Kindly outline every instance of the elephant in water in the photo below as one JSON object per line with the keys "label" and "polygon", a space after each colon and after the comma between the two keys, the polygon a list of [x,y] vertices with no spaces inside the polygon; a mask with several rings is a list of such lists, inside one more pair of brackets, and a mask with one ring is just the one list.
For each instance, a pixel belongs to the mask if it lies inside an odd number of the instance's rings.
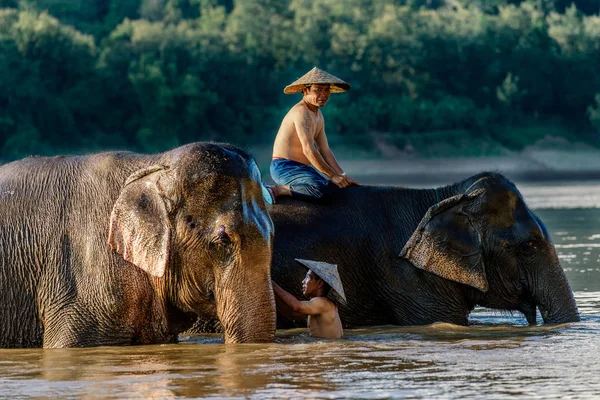
{"label": "elephant in water", "polygon": [[[345,327],[386,324],[409,325],[422,325],[439,322],[467,325],[469,314],[477,305],[502,310],[517,310],[524,314],[529,324],[536,324],[536,306],[547,324],[579,321],[579,315],[571,289],[559,261],[548,231],[542,222],[527,206],[515,185],[498,173],[482,173],[455,184],[437,189],[415,189],[368,186],[351,187],[337,192],[327,204],[314,204],[283,197],[270,210],[275,226],[275,237],[272,270],[273,280],[297,297],[302,298],[300,284],[306,271],[294,258],[309,259],[337,264],[347,299],[347,305],[340,304],[340,316]],[[290,327],[289,322],[281,318],[278,327]]]}
{"label": "elephant in water", "polygon": [[208,143],[193,143],[161,154],[143,155],[127,152],[109,152],[86,156],[33,157],[0,166],[0,347],[71,347],[163,343],[176,341],[179,333],[191,327],[198,317],[205,320],[219,318],[227,342],[266,342],[274,340],[275,308],[270,275],[273,234],[273,225],[261,193],[260,173],[252,157],[233,146]]}

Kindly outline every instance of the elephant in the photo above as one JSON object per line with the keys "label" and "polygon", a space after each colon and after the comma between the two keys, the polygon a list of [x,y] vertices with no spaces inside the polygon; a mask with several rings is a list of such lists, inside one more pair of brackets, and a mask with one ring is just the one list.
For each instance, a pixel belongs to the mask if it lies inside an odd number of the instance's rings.
{"label": "elephant", "polygon": [[131,152],[108,152],[79,156],[30,157],[0,166],[0,348],[37,347],[50,348],[172,343],[199,318],[205,320],[219,319],[226,343],[273,341],[275,332],[275,306],[270,276],[273,236],[273,224],[262,196],[260,172],[254,159],[247,153],[231,145],[199,142],[188,144],[160,154],[139,154]]}
{"label": "elephant", "polygon": [[[273,280],[298,298],[302,298],[300,283],[307,270],[295,258],[327,262],[337,264],[348,304],[339,303],[340,317],[345,328],[374,325],[427,325],[438,322],[467,326],[470,312],[477,306],[523,313],[529,324],[536,324],[537,307],[545,323],[554,324],[580,321],[579,313],[568,281],[561,266],[549,233],[542,221],[528,208],[516,186],[499,172],[483,172],[451,185],[429,189],[376,186],[355,186],[339,190],[325,202],[313,203],[282,197],[269,209],[275,225],[272,271]],[[278,314],[278,328],[293,327],[291,321]]]}

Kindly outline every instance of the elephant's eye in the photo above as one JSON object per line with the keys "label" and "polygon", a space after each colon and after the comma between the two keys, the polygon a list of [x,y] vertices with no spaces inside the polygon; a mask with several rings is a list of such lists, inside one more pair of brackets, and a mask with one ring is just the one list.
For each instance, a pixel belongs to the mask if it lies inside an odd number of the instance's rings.
{"label": "elephant's eye", "polygon": [[197,223],[193,222],[193,217],[189,215],[185,217],[185,220],[190,229],[194,229],[196,226],[196,224]]}
{"label": "elephant's eye", "polygon": [[212,290],[208,290],[206,295],[208,300],[212,303],[214,304],[215,303],[215,299],[214,292]]}
{"label": "elephant's eye", "polygon": [[226,234],[219,234],[215,237],[214,241],[216,244],[223,245],[227,245],[231,243],[231,241],[230,237]]}
{"label": "elephant's eye", "polygon": [[226,228],[224,225],[220,225],[215,234],[211,239],[211,245],[223,246],[227,246],[231,244],[232,241]]}
{"label": "elephant's eye", "polygon": [[209,250],[211,254],[222,262],[224,266],[229,264],[233,255],[234,248],[233,248],[231,240],[228,236],[224,237],[220,235],[217,235],[212,237],[209,243]]}
{"label": "elephant's eye", "polygon": [[536,241],[532,240],[530,240],[522,242],[520,246],[523,252],[531,254],[537,251],[537,245]]}

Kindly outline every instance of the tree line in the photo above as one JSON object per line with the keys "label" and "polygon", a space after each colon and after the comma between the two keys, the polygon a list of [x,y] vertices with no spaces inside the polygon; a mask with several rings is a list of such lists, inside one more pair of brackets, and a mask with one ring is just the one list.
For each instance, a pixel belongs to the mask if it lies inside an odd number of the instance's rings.
{"label": "tree line", "polygon": [[9,160],[25,156],[118,149],[154,152],[197,140],[227,141],[245,146],[271,143],[285,113],[299,97],[283,95],[282,88],[316,65],[351,83],[352,89],[345,95],[334,94],[324,110],[329,141],[371,150],[381,141],[399,148],[425,149],[433,142],[454,143],[486,152],[484,143],[491,142],[517,150],[549,134],[596,145],[600,116],[600,8],[597,1],[528,0],[524,1],[489,0],[151,0],[0,0],[0,159]]}

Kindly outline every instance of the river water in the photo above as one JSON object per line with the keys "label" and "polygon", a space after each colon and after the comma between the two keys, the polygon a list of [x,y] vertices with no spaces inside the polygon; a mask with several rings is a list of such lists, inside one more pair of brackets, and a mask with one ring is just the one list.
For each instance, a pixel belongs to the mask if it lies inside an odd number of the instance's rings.
{"label": "river water", "polygon": [[502,399],[511,398],[600,398],[600,392],[600,249],[600,182],[541,183],[518,185],[526,200],[550,230],[563,266],[570,281],[582,316],[582,322],[568,325],[527,327],[524,317],[477,308],[472,315],[470,328],[439,324],[423,327],[380,327],[345,331],[345,338],[337,341],[316,340],[308,336],[305,329],[279,331],[274,344],[223,345],[220,336],[182,337],[180,344],[147,346],[80,349],[33,350],[11,349],[0,350],[0,398],[88,398],[137,399],[216,398],[348,398],[372,399],[405,398],[411,399],[448,398]]}

